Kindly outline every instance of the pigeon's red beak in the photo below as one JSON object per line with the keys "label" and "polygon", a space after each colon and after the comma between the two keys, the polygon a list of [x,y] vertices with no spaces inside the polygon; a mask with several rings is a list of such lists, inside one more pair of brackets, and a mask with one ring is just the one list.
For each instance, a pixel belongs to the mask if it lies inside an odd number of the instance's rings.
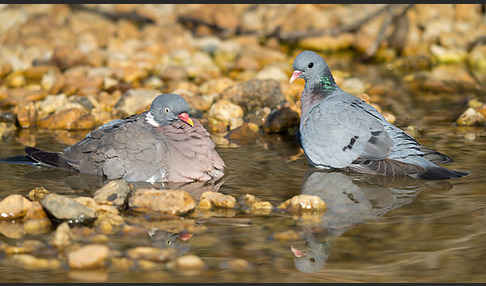
{"label": "pigeon's red beak", "polygon": [[192,127],[193,126],[194,126],[193,120],[189,117],[188,113],[183,112],[178,115],[178,118]]}
{"label": "pigeon's red beak", "polygon": [[300,77],[300,75],[304,72],[296,70],[294,71],[293,71],[292,75],[289,81],[290,84],[292,84],[296,79]]}

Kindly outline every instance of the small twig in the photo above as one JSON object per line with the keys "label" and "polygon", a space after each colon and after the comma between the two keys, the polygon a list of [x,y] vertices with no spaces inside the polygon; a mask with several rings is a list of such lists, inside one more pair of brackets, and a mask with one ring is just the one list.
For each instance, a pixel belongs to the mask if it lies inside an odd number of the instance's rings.
{"label": "small twig", "polygon": [[135,11],[125,12],[115,12],[103,11],[99,9],[87,6],[80,4],[68,4],[71,9],[74,10],[84,11],[99,15],[108,19],[112,21],[116,21],[124,19],[141,25],[150,24],[154,24],[155,22],[154,20],[139,14]]}
{"label": "small twig", "polygon": [[[467,48],[467,52],[470,53],[475,47],[479,45],[486,44],[486,36],[482,35],[484,36],[480,36],[470,43],[468,44]],[[470,75],[479,86],[483,86],[484,87],[485,85],[476,75],[474,72],[472,67],[470,61],[466,61],[466,65],[468,74]]]}
{"label": "small twig", "polygon": [[406,6],[400,11],[401,12],[394,14],[392,10],[393,9],[388,10],[387,13],[388,12],[387,16],[384,20],[380,27],[376,41],[368,48],[365,55],[365,59],[368,59],[374,56],[378,50],[381,44],[385,38],[386,30],[391,24],[397,22],[399,18],[404,17],[406,13],[413,5],[414,4],[410,4]]}
{"label": "small twig", "polygon": [[190,27],[193,34],[196,26],[205,26],[211,30],[220,37],[225,38],[234,35],[254,35],[268,39],[269,38],[275,38],[282,42],[294,42],[306,38],[327,35],[335,36],[344,33],[354,32],[360,29],[362,26],[396,5],[389,4],[371,13],[363,18],[344,27],[331,29],[323,29],[307,31],[300,31],[285,33],[286,34],[281,33],[281,27],[277,26],[274,30],[265,34],[257,30],[245,30],[239,27],[233,31],[212,23],[207,22],[203,20],[186,15],[187,16],[179,16],[177,20],[180,24]]}
{"label": "small twig", "polygon": [[185,15],[187,16],[178,16],[177,21],[182,25],[190,27],[194,35],[195,29],[199,26],[205,26],[210,29],[214,33],[221,37],[225,37],[225,35],[227,35],[231,33],[228,29],[222,27],[216,24],[210,23],[200,19],[189,16]]}
{"label": "small twig", "polygon": [[477,45],[486,44],[486,36],[484,35],[482,36],[480,36],[470,43],[468,44],[467,49],[468,52],[471,52]]}
{"label": "small twig", "polygon": [[306,38],[312,37],[316,37],[326,35],[336,36],[345,33],[351,33],[356,31],[360,29],[363,25],[367,23],[384,12],[389,10],[393,5],[389,4],[373,12],[359,20],[348,25],[340,28],[329,29],[325,30],[301,31],[294,32],[288,33],[284,35],[280,35],[279,40],[284,41],[292,42],[293,41],[297,41]]}
{"label": "small twig", "polygon": [[375,55],[377,51],[385,36],[386,29],[389,27],[394,17],[390,14],[388,14],[381,25],[376,39],[373,43],[374,44],[370,45],[366,51],[365,56],[366,58],[370,58]]}
{"label": "small twig", "polygon": [[407,7],[393,20],[392,24],[394,28],[389,38],[388,37],[388,42],[391,47],[395,49],[401,54],[406,43],[408,36],[410,24],[409,18],[406,16],[406,12],[413,7],[413,4]]}

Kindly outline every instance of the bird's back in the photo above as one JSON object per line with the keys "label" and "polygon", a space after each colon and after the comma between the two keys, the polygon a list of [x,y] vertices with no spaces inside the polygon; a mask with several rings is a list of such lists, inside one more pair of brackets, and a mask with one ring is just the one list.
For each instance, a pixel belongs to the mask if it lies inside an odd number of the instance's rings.
{"label": "bird's back", "polygon": [[83,140],[65,150],[62,156],[81,172],[105,176],[109,179],[123,178],[129,181],[163,182],[167,181],[176,182],[204,181],[220,178],[223,174],[224,162],[214,148],[215,146],[208,133],[198,120],[194,120],[194,126],[192,127],[185,123],[179,122],[158,127],[154,127],[147,123],[144,114],[142,114],[103,126],[93,131]]}
{"label": "bird's back", "polygon": [[109,123],[91,132],[81,141],[65,149],[62,156],[75,168],[82,173],[86,173],[105,176],[109,179],[114,179],[123,178],[129,181],[145,181],[149,180],[160,181],[166,176],[167,163],[164,155],[167,151],[167,147],[163,138],[157,136],[147,124],[144,119],[144,113],[121,120],[117,120]]}

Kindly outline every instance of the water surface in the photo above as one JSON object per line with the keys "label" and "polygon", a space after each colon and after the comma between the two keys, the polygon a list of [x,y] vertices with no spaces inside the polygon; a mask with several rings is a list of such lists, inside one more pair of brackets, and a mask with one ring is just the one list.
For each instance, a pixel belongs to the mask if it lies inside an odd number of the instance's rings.
{"label": "water surface", "polygon": [[[294,161],[288,160],[299,151],[293,137],[275,135],[259,138],[235,147],[219,146],[218,149],[227,165],[227,173],[220,191],[237,197],[249,193],[276,205],[295,195],[310,194],[319,196],[327,203],[328,209],[321,218],[310,220],[276,212],[269,216],[258,216],[237,212],[195,219],[208,229],[197,234],[177,249],[183,253],[196,254],[206,262],[208,268],[194,277],[168,270],[146,271],[115,271],[110,268],[81,275],[97,281],[124,282],[214,282],[237,281],[260,282],[331,282],[372,281],[391,282],[395,281],[422,282],[486,281],[486,174],[486,131],[480,127],[458,127],[453,124],[454,114],[463,110],[458,98],[445,99],[425,97],[413,99],[407,118],[401,116],[398,124],[403,128],[410,124],[421,130],[415,137],[423,144],[451,156],[455,160],[447,167],[472,171],[468,177],[447,181],[398,180],[335,172],[313,172],[302,157]],[[99,182],[87,180],[64,171],[23,165],[0,164],[0,198],[15,193],[26,195],[34,187],[43,186],[52,192],[71,195],[92,195]],[[23,143],[34,140],[38,148],[59,151],[83,136],[87,132],[71,132],[25,131],[0,142],[0,158],[23,154]],[[0,256],[0,271],[3,282],[49,282],[78,281],[80,274],[65,267],[55,271],[29,271],[10,265]],[[146,235],[125,236],[119,233],[109,236],[109,248],[122,251],[131,247],[154,244]],[[227,269],[227,262],[234,258],[244,258],[251,266],[248,271],[238,272]],[[274,234],[289,230],[295,231],[301,238],[287,241],[275,239]],[[305,257],[295,257],[290,247],[305,252]],[[23,237],[48,241],[49,235]],[[14,244],[13,240],[0,235],[0,240]]]}

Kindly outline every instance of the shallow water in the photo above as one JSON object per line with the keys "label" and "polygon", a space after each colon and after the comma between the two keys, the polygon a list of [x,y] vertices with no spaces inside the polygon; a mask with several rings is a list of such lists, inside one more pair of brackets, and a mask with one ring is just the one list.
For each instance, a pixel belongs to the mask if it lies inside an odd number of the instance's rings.
{"label": "shallow water", "polygon": [[[470,175],[461,179],[443,181],[397,180],[343,173],[312,172],[303,157],[289,162],[290,157],[298,153],[298,148],[292,137],[273,136],[260,138],[236,147],[219,146],[219,150],[227,165],[227,173],[220,191],[237,197],[249,193],[276,205],[297,194],[313,194],[321,197],[327,204],[327,211],[320,217],[306,220],[283,213],[275,212],[268,216],[251,215],[240,212],[221,212],[215,216],[199,217],[195,220],[208,228],[176,246],[179,252],[195,254],[204,259],[207,269],[193,276],[169,270],[145,271],[140,270],[116,271],[109,267],[105,270],[81,271],[69,270],[67,266],[55,271],[26,270],[9,264],[4,254],[0,256],[1,282],[57,282],[82,280],[120,282],[222,282],[226,281],[279,282],[305,281],[310,282],[392,281],[443,282],[467,281],[482,282],[486,281],[486,172],[486,133],[484,128],[460,128],[450,123],[454,113],[463,109],[451,101],[435,99],[425,101],[424,97],[415,99],[414,108],[406,122],[424,129],[415,137],[423,144],[451,156],[455,160],[447,166],[454,169],[471,171]],[[91,195],[100,182],[58,170],[22,165],[0,164],[0,198],[15,193],[26,195],[34,187],[43,186],[50,191],[64,194]],[[20,135],[0,142],[0,158],[23,154],[23,142],[35,139],[37,148],[59,151],[84,133],[25,131]],[[108,247],[121,251],[134,246],[156,245],[145,235],[125,235],[119,234],[109,235]],[[227,269],[227,262],[234,258],[242,258],[250,262],[250,269],[242,273]],[[295,240],[277,240],[274,235],[291,229],[301,236]],[[293,255],[290,246],[306,253],[299,259]],[[23,237],[48,241],[49,234]],[[138,217],[127,214],[126,222],[136,221]],[[0,235],[0,240],[14,244],[13,240]],[[465,139],[468,132],[474,134],[475,140]]]}

